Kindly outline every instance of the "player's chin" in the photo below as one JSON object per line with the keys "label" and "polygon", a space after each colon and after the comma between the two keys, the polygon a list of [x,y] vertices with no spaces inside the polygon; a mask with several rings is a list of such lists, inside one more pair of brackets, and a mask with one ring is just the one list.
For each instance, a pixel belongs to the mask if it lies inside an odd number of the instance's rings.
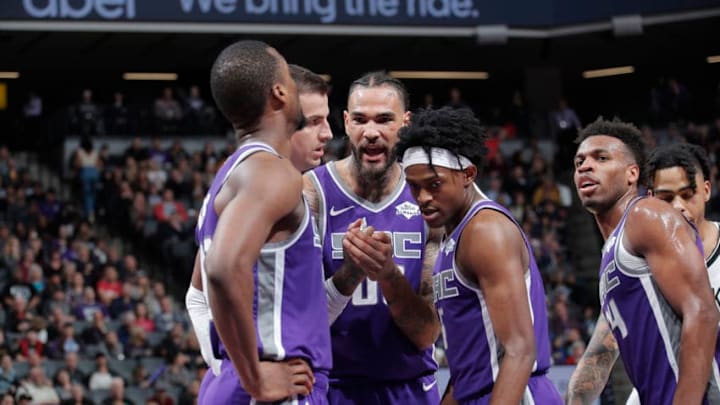
{"label": "player's chin", "polygon": [[423,213],[422,216],[425,222],[431,227],[439,227],[444,226],[444,218],[439,211],[433,211],[431,212]]}

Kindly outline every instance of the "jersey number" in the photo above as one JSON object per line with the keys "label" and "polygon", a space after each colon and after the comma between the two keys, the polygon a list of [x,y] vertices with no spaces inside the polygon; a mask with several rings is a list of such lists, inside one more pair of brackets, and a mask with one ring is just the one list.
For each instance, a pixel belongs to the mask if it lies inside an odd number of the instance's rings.
{"label": "jersey number", "polygon": [[[378,304],[379,296],[377,282],[369,279],[365,278],[361,284],[356,288],[352,296],[352,300],[351,301],[354,306],[370,306]],[[403,266],[397,265],[400,271],[403,275],[405,271]],[[386,303],[384,297],[382,302]]]}
{"label": "jersey number", "polygon": [[604,312],[605,317],[612,330],[613,329],[618,329],[623,339],[627,337],[628,333],[627,326],[620,313],[614,300],[610,299]]}

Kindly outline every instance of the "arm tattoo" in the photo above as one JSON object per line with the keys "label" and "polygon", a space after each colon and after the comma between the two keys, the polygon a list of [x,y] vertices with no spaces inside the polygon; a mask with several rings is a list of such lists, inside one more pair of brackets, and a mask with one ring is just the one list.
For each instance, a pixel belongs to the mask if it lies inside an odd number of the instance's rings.
{"label": "arm tattoo", "polygon": [[433,284],[432,273],[437,252],[438,244],[429,241],[425,248],[425,255],[418,292],[413,291],[404,275],[397,270],[386,283],[391,285],[396,294],[387,294],[385,288],[383,291],[395,323],[411,341],[416,342],[416,346],[426,346],[428,341],[432,344],[438,337],[440,330],[439,320],[433,302]]}
{"label": "arm tattoo", "polygon": [[589,404],[597,398],[606,384],[613,366],[619,354],[619,348],[606,320],[601,316],[589,344],[569,382],[568,391],[568,404]]}
{"label": "arm tattoo", "polygon": [[349,264],[347,260],[333,276],[333,281],[337,289],[342,295],[349,296],[352,294],[365,277],[367,275],[361,269]]}

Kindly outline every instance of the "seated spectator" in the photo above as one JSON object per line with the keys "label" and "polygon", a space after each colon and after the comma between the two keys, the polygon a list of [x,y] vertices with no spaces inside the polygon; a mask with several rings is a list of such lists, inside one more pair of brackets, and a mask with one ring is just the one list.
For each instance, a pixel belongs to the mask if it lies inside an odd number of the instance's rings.
{"label": "seated spectator", "polygon": [[163,95],[155,101],[154,110],[154,116],[158,125],[157,126],[158,130],[164,133],[178,133],[179,125],[183,117],[183,113],[179,103],[174,98],[172,88],[166,87],[163,91]]}
{"label": "seated spectator", "polygon": [[93,318],[92,325],[81,332],[81,339],[84,345],[98,345],[104,342],[106,336],[109,331],[108,327],[105,321],[105,316],[100,312],[95,312]]}
{"label": "seated spectator", "polygon": [[96,297],[94,289],[90,287],[85,287],[83,294],[83,299],[80,304],[75,307],[75,314],[78,320],[92,321],[95,312],[101,312],[105,316],[110,316],[106,306],[101,303],[96,301]]}
{"label": "seated spectator", "polygon": [[54,382],[54,387],[56,392],[58,396],[61,401],[67,401],[72,399],[72,384],[69,373],[65,370],[61,370],[55,375]]}
{"label": "seated spectator", "polygon": [[10,354],[4,354],[0,362],[0,392],[6,392],[17,382],[18,378],[17,372],[15,371],[12,358]]}
{"label": "seated spectator", "polygon": [[82,302],[85,289],[85,279],[84,275],[80,272],[74,272],[72,276],[70,284],[67,290],[67,298],[70,305],[74,308],[78,307]]}
{"label": "seated spectator", "polygon": [[126,357],[135,358],[147,357],[151,356],[153,351],[147,340],[145,331],[139,327],[133,327],[130,332],[130,336],[128,342],[125,346],[125,351]]}
{"label": "seated spectator", "polygon": [[102,401],[102,405],[116,405],[120,404],[125,405],[134,405],[134,402],[129,399],[125,397],[124,388],[125,388],[123,378],[116,377],[112,379],[110,391],[110,397],[109,397]]}
{"label": "seated spectator", "polygon": [[90,375],[88,386],[90,390],[107,390],[111,389],[113,377],[110,372],[106,356],[102,353],[98,353],[95,358],[96,364],[96,370]]}
{"label": "seated spectator", "polygon": [[66,371],[68,374],[72,383],[77,384],[85,385],[87,381],[87,376],[79,369],[78,364],[79,360],[78,353],[74,352],[69,352],[65,354],[63,367],[59,369],[56,373],[56,375],[62,371]]}
{"label": "seated spectator", "polygon": [[33,330],[28,330],[20,340],[18,344],[19,351],[17,359],[21,361],[28,358],[33,354],[35,354],[40,357],[43,356],[45,345],[39,340],[37,332]]}
{"label": "seated spectator", "polygon": [[130,134],[131,132],[130,112],[124,101],[124,93],[117,91],[113,95],[113,102],[106,108],[105,119],[108,134]]}
{"label": "seated spectator", "polygon": [[162,201],[156,204],[153,208],[156,220],[160,222],[165,222],[169,220],[172,215],[177,213],[183,222],[187,221],[189,218],[186,210],[184,206],[181,202],[175,200],[174,194],[172,190],[167,187],[163,192]]}
{"label": "seated spectator", "polygon": [[168,160],[173,166],[177,167],[181,160],[186,160],[189,158],[189,154],[185,149],[182,142],[178,139],[176,139],[171,146],[167,151]]}
{"label": "seated spectator", "polygon": [[166,171],[161,167],[161,163],[154,159],[149,159],[149,170],[147,171],[147,175],[148,181],[152,183],[156,188],[161,189],[165,186],[168,176]]}
{"label": "seated spectator", "polygon": [[23,295],[17,295],[12,302],[12,306],[7,316],[5,324],[5,329],[7,332],[20,333],[27,331],[30,327],[30,322],[34,316],[27,308],[27,303]]}
{"label": "seated spectator", "polygon": [[105,339],[102,345],[102,351],[107,354],[110,359],[120,360],[124,360],[125,358],[124,346],[122,344],[119,340],[118,335],[115,331],[109,331],[105,337]]}
{"label": "seated spectator", "polygon": [[158,331],[167,333],[171,331],[176,324],[180,324],[185,320],[179,311],[175,309],[172,299],[168,296],[164,296],[160,301],[160,313],[155,318],[155,324]]}
{"label": "seated spectator", "polygon": [[75,336],[75,329],[72,323],[66,323],[62,329],[61,335],[50,343],[48,349],[48,356],[53,358],[60,359],[64,357],[69,353],[79,353],[81,349],[80,345]]}
{"label": "seated spectator", "polygon": [[[127,164],[124,165],[126,170],[137,169],[137,163],[148,159],[148,149],[144,145],[143,140],[140,136],[135,136],[128,147],[124,152],[121,160]],[[126,178],[131,181],[134,181],[134,176],[130,175],[126,171]]]}
{"label": "seated spectator", "polygon": [[193,379],[193,375],[186,367],[189,361],[188,356],[181,352],[177,352],[171,359],[170,363],[155,384],[160,387],[170,388],[175,387],[184,389]]}
{"label": "seated spectator", "polygon": [[109,310],[112,318],[115,319],[119,319],[122,314],[129,311],[133,312],[138,301],[132,297],[132,293],[133,287],[131,283],[126,281],[122,283],[121,296],[118,297],[111,302]]}
{"label": "seated spectator", "polygon": [[53,314],[54,310],[58,309],[62,312],[68,314],[71,312],[71,306],[69,300],[66,295],[64,290],[60,289],[54,289],[44,305],[43,314],[44,316],[48,317]]}
{"label": "seated spectator", "polygon": [[93,401],[85,397],[85,391],[82,385],[78,384],[73,384],[71,388],[71,398],[67,400],[63,400],[60,405],[94,405]]}
{"label": "seated spectator", "polygon": [[100,300],[103,305],[109,306],[113,300],[121,296],[122,290],[122,286],[118,278],[118,273],[116,269],[113,265],[106,265],[103,273],[103,277],[97,282],[97,289]]}
{"label": "seated spectator", "polygon": [[11,354],[13,353],[15,348],[11,347],[10,343],[7,341],[5,333],[1,328],[0,330],[0,356],[4,356],[6,354]]}
{"label": "seated spectator", "polygon": [[200,131],[204,133],[212,130],[212,127],[215,116],[214,109],[206,104],[205,100],[201,97],[199,88],[196,84],[190,87],[189,95],[185,100],[186,107],[185,111],[186,125],[190,131]]}
{"label": "seated spectator", "polygon": [[22,384],[20,390],[24,390],[32,399],[33,403],[38,404],[59,404],[60,400],[52,385],[51,381],[47,377],[42,367],[37,366],[31,368],[26,379]]}
{"label": "seated spectator", "polygon": [[142,301],[136,305],[135,310],[135,321],[134,325],[140,328],[147,333],[153,332],[157,329],[155,323],[149,316],[146,305]]}
{"label": "seated spectator", "polygon": [[95,135],[104,133],[104,129],[102,117],[102,112],[100,108],[93,100],[93,95],[91,89],[85,89],[82,93],[82,100],[71,108],[71,127],[81,135]]}
{"label": "seated spectator", "polygon": [[147,401],[147,405],[151,404],[160,405],[174,405],[174,401],[172,397],[169,396],[166,389],[162,386],[158,386],[153,394]]}

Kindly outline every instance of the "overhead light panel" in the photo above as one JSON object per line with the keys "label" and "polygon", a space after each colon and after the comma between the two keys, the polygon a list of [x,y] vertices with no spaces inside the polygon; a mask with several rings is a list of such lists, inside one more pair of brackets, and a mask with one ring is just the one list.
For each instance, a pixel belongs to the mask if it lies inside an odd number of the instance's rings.
{"label": "overhead light panel", "polygon": [[707,62],[711,64],[716,63],[720,63],[720,55],[717,55],[713,56],[708,56],[707,58]]}
{"label": "overhead light panel", "polygon": [[0,71],[0,79],[17,79],[20,77],[20,73],[15,71]]}
{"label": "overhead light panel", "polygon": [[485,80],[489,78],[488,72],[478,71],[390,71],[389,74],[393,77],[399,79],[426,79],[459,80]]}
{"label": "overhead light panel", "polygon": [[582,72],[582,77],[587,79],[613,76],[626,74],[630,74],[634,72],[634,66],[622,66],[620,67],[607,68],[603,69],[589,70]]}
{"label": "overhead light panel", "polygon": [[123,74],[123,79],[126,80],[154,81],[173,81],[177,80],[178,76],[176,73],[162,73],[140,72],[129,72]]}

